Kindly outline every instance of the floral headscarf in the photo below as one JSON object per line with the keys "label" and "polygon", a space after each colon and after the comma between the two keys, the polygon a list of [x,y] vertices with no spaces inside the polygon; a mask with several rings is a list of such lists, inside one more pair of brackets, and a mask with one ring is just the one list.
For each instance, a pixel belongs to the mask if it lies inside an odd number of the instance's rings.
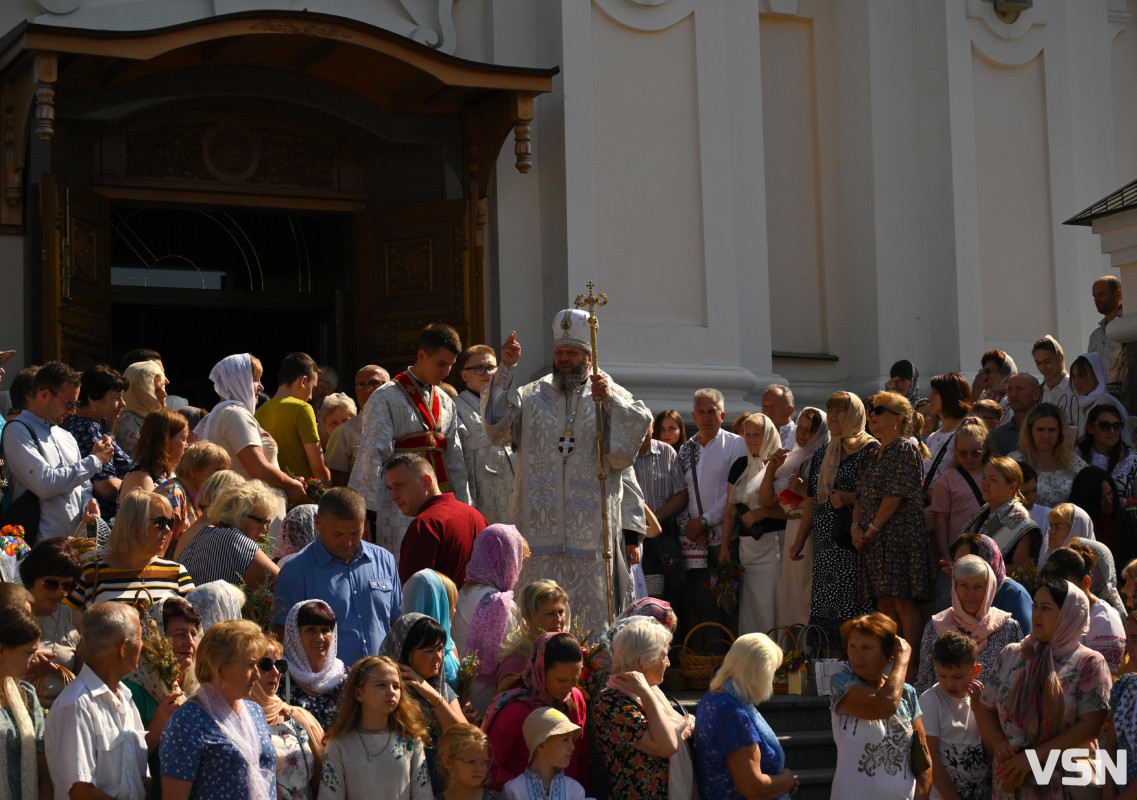
{"label": "floral headscarf", "polygon": [[132,364],[125,370],[124,377],[129,383],[128,387],[123,393],[125,410],[144,418],[151,412],[164,406],[155,393],[160,380],[165,385],[166,379],[162,369],[156,361],[144,361]]}
{"label": "floral headscarf", "polygon": [[315,516],[319,506],[315,504],[302,504],[291,509],[281,523],[281,537],[283,544],[281,558],[298,552],[315,540],[317,533],[315,526]]}
{"label": "floral headscarf", "polygon": [[451,620],[451,612],[449,596],[443,583],[433,569],[423,569],[413,574],[407,581],[403,588],[402,615],[418,612],[430,617],[440,624],[446,633],[444,656],[445,681],[452,686],[456,683],[459,664],[455,652],[455,644],[450,634]]}
{"label": "floral headscarf", "polygon": [[1063,658],[1075,650],[1089,626],[1089,601],[1083,591],[1067,581],[1067,594],[1048,642],[1039,642],[1033,633],[1022,640],[1019,652],[1020,657],[1028,660],[1028,666],[1021,671],[1006,700],[1006,717],[1027,733],[1033,745],[1037,745],[1054,737],[1061,728],[1065,706],[1061,685],[1058,679],[1055,658]]}
{"label": "floral headscarf", "polygon": [[520,574],[523,557],[523,541],[515,526],[495,523],[483,530],[475,539],[466,572],[467,581],[492,587],[497,590],[482,597],[472,615],[466,646],[466,653],[476,654],[480,662],[479,676],[490,679],[496,671],[499,652],[515,610],[513,588]]}
{"label": "floral headscarf", "polygon": [[[545,633],[538,637],[533,647],[529,663],[521,677],[521,685],[500,694],[491,702],[490,708],[482,724],[482,729],[488,733],[498,712],[512,701],[520,701],[535,709],[544,706],[548,706],[564,712],[567,706],[565,699],[552,697],[546,687],[546,675],[545,652],[548,642],[555,636],[570,634],[554,633]],[[574,686],[573,693],[579,692]]]}
{"label": "floral headscarf", "polygon": [[996,587],[1000,587],[1007,579],[1004,559],[1002,553],[994,539],[984,534],[975,534],[981,537],[977,555],[985,561],[992,570],[996,580]]}
{"label": "floral headscarf", "polygon": [[322,695],[335,690],[345,678],[345,666],[337,656],[338,631],[333,630],[332,640],[326,656],[323,669],[319,672],[313,672],[299,633],[298,615],[301,608],[311,602],[324,606],[334,618],[334,613],[323,600],[305,600],[297,603],[289,610],[285,623],[284,656],[289,666],[289,672],[292,677],[315,694]]}
{"label": "floral headscarf", "polygon": [[[980,652],[985,649],[989,636],[1001,629],[1007,620],[1012,616],[1009,612],[993,608],[993,602],[1000,583],[992,569],[983,558],[975,555],[967,555],[957,561],[953,569],[952,592],[952,607],[932,616],[932,623],[938,634],[942,636],[951,631],[956,630],[969,634],[974,640]],[[985,577],[985,594],[975,617],[964,610],[955,585],[956,573],[960,571],[961,566],[965,569],[969,567],[981,566]]]}
{"label": "floral headscarf", "polygon": [[830,492],[834,487],[840,465],[843,459],[854,454],[876,440],[865,431],[866,415],[863,403],[856,395],[842,391],[836,393],[829,398],[829,402],[848,402],[843,426],[840,436],[831,438],[822,461],[816,492],[817,501],[823,503],[828,502]]}

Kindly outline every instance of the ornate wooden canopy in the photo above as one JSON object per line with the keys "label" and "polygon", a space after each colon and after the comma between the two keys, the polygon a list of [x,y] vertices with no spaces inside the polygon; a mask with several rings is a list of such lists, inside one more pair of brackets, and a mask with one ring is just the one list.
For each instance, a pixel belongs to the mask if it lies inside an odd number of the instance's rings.
{"label": "ornate wooden canopy", "polygon": [[536,95],[550,91],[557,69],[531,69],[478,63],[443,54],[398,35],[348,19],[301,12],[261,12],[227,15],[155,30],[132,32],[86,30],[22,22],[0,40],[0,107],[3,129],[3,162],[0,171],[0,225],[22,225],[23,174],[29,136],[47,140],[55,134],[55,88],[103,89],[169,72],[227,64],[262,67],[308,76],[351,91],[366,100],[397,113],[459,117],[465,121],[470,185],[478,197],[485,197],[494,162],[510,129],[515,131],[515,164],[526,173],[531,165],[529,130]]}

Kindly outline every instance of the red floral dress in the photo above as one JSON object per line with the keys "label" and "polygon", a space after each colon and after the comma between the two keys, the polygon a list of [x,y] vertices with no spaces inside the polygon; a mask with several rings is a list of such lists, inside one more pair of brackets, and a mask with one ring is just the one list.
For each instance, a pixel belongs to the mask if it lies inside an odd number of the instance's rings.
{"label": "red floral dress", "polygon": [[601,692],[595,704],[595,740],[604,763],[605,771],[611,783],[611,796],[627,800],[667,800],[670,762],[668,758],[649,755],[635,748],[635,744],[648,729],[648,721],[638,703],[624,692],[608,688]]}

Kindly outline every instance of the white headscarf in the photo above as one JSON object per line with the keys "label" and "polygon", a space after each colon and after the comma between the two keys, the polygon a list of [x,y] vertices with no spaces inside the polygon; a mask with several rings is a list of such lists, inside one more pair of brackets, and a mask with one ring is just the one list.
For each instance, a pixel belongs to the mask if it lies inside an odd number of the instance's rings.
{"label": "white headscarf", "polygon": [[336,688],[344,680],[345,668],[343,662],[337,658],[338,633],[334,631],[331,643],[326,656],[323,671],[313,672],[299,633],[297,620],[300,608],[311,603],[317,603],[332,611],[325,601],[317,600],[305,600],[297,603],[288,611],[285,627],[284,654],[289,666],[289,674],[305,687],[317,694],[325,694]]}
{"label": "white headscarf", "polygon": [[[1104,362],[1100,354],[1096,352],[1086,352],[1079,357],[1088,360],[1097,381],[1097,386],[1086,395],[1075,393],[1079,406],[1084,412],[1093,404],[1107,393],[1108,388],[1107,383],[1108,377]],[[1127,419],[1128,414],[1124,414],[1122,420]],[[1074,383],[1071,379],[1071,388]]]}
{"label": "white headscarf", "polygon": [[213,383],[215,392],[222,398],[194,429],[194,433],[201,439],[208,439],[212,419],[217,412],[230,405],[240,405],[252,414],[256,409],[256,396],[251,357],[248,353],[229,355],[216,364],[210,372],[210,379]]}
{"label": "white headscarf", "polygon": [[219,622],[241,619],[246,598],[243,592],[232,584],[224,580],[217,580],[198,585],[185,597],[201,617],[201,635],[205,634],[213,625]]}
{"label": "white headscarf", "polygon": [[[813,410],[817,416],[816,429],[810,439],[804,446],[795,445],[792,451],[788,454],[784,463],[777,470],[775,474],[774,490],[776,495],[788,488],[790,478],[802,464],[810,460],[818,448],[827,445],[830,437],[825,414],[822,410],[812,407],[808,407],[801,412]],[[798,420],[799,427],[802,418],[800,414]]]}
{"label": "white headscarf", "polygon": [[274,800],[270,794],[270,783],[260,768],[260,737],[250,711],[255,707],[258,713],[264,713],[253,701],[239,701],[236,711],[212,684],[205,683],[198,690],[195,699],[241,753],[247,763],[247,781],[250,800]]}
{"label": "white headscarf", "polygon": [[752,509],[759,508],[758,494],[765,469],[765,462],[782,446],[778,429],[768,417],[757,412],[746,419],[743,425],[754,425],[762,431],[762,442],[759,453],[755,455],[747,449],[748,463],[746,469],[735,483],[730,502],[743,503]]}
{"label": "white headscarf", "polygon": [[[1074,506],[1074,514],[1069,532],[1060,547],[1068,547],[1075,539],[1080,538],[1092,541],[1096,541],[1092,520],[1086,512],[1078,506]],[[1050,548],[1048,536],[1044,534],[1042,538],[1042,542],[1038,562],[1038,568],[1040,571],[1047,559],[1054,549]]]}
{"label": "white headscarf", "polygon": [[1096,396],[1088,406],[1083,407],[1082,416],[1079,428],[1077,440],[1079,443],[1089,432],[1089,420],[1091,412],[1095,407],[1104,406],[1114,410],[1118,416],[1120,421],[1124,423],[1121,432],[1121,440],[1127,446],[1133,449],[1134,443],[1129,426],[1129,412],[1118,398],[1107,392]]}

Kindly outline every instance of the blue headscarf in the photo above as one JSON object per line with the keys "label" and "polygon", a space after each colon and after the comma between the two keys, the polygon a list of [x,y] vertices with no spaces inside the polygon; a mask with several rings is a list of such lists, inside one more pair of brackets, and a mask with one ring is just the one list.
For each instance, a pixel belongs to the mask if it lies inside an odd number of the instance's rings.
{"label": "blue headscarf", "polygon": [[403,587],[402,614],[417,612],[429,616],[439,623],[446,632],[444,663],[445,681],[452,689],[456,686],[459,666],[455,644],[451,637],[451,610],[449,596],[442,581],[433,569],[423,569],[412,575]]}

